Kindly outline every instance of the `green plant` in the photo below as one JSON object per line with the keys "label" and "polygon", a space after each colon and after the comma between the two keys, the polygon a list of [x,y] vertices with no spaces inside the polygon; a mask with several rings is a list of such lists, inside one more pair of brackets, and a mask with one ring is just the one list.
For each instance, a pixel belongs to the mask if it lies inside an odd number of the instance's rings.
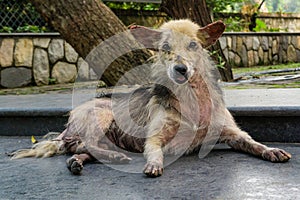
{"label": "green plant", "polygon": [[49,78],[49,85],[57,84],[56,83],[56,79],[54,78]]}
{"label": "green plant", "polygon": [[224,21],[224,22],[226,25],[226,32],[236,32],[243,31],[245,28],[245,23],[243,19],[240,18],[242,17],[232,17],[230,16],[229,18],[225,18]]}
{"label": "green plant", "polygon": [[47,29],[47,28],[43,26],[41,27],[33,25],[26,25],[24,26],[18,27],[16,30],[16,32],[27,32],[38,33],[42,33],[48,30]]}
{"label": "green plant", "polygon": [[242,2],[244,1],[242,0],[206,0],[207,4],[207,5],[211,11],[215,12],[219,12],[230,11],[237,10],[237,5]]}
{"label": "green plant", "polygon": [[209,53],[211,57],[215,58],[216,64],[217,67],[220,68],[224,69],[225,67],[226,62],[224,61],[222,57],[219,53],[219,50],[215,50],[211,52],[209,52]]}
{"label": "green plant", "polygon": [[253,30],[256,32],[265,31],[267,30],[267,26],[266,26],[265,22],[261,21],[263,20],[257,19],[256,20],[256,26]]}
{"label": "green plant", "polygon": [[149,3],[144,3],[126,2],[105,2],[105,3],[109,8],[114,9],[126,10],[130,9],[137,10],[159,10],[160,5],[159,4]]}
{"label": "green plant", "polygon": [[0,29],[0,33],[12,33],[13,32],[13,28],[5,26],[4,26]]}

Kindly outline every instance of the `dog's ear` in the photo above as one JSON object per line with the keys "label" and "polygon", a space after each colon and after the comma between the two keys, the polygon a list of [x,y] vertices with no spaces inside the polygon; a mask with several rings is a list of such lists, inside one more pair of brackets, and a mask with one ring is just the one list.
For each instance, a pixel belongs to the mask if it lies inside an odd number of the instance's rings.
{"label": "dog's ear", "polygon": [[139,26],[135,25],[130,27],[130,31],[131,33],[137,41],[144,45],[146,48],[151,49],[156,49],[158,48],[154,45],[161,39],[161,34],[163,34],[159,31],[142,26]]}
{"label": "dog's ear", "polygon": [[199,29],[197,35],[197,36],[200,40],[202,45],[204,48],[208,47],[216,42],[223,33],[225,29],[225,24],[221,21],[219,20]]}

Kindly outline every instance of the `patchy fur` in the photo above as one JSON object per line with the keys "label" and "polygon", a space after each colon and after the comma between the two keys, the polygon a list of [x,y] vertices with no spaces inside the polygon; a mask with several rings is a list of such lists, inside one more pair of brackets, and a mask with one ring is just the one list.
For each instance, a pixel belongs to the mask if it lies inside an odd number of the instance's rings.
{"label": "patchy fur", "polygon": [[200,154],[205,155],[216,142],[225,142],[236,150],[243,151],[273,162],[284,162],[290,159],[291,155],[283,150],[270,148],[255,141],[245,132],[239,129],[224,104],[221,90],[218,85],[217,69],[204,48],[214,43],[221,35],[225,28],[223,23],[219,21],[202,28],[188,20],[175,20],[166,23],[158,30],[151,30],[144,27],[134,26],[131,30],[134,37],[145,46],[151,44],[156,51],[151,72],[153,83],[147,86],[142,86],[133,93],[117,94],[112,98],[103,97],[94,99],[76,108],[72,111],[65,131],[56,139],[39,143],[29,150],[18,151],[13,154],[13,158],[18,158],[32,156],[45,157],[63,153],[70,153],[75,154],[67,160],[67,165],[72,173],[79,174],[83,168],[83,164],[96,158],[103,162],[118,162],[125,163],[131,160],[124,152],[116,151],[116,147],[133,152],[143,152],[147,162],[143,171],[147,176],[156,177],[162,175],[164,164],[164,155],[168,153],[178,155],[187,154],[200,149]]}

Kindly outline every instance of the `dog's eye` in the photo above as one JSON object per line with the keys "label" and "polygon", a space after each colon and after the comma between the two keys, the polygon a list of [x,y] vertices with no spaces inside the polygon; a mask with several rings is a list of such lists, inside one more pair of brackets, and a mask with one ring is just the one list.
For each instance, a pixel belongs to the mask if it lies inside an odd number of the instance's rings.
{"label": "dog's eye", "polygon": [[164,43],[162,46],[162,50],[165,51],[169,52],[170,50],[171,52],[171,48],[170,45],[168,43]]}
{"label": "dog's eye", "polygon": [[191,41],[188,47],[188,49],[192,50],[196,50],[198,47],[197,43],[195,41]]}

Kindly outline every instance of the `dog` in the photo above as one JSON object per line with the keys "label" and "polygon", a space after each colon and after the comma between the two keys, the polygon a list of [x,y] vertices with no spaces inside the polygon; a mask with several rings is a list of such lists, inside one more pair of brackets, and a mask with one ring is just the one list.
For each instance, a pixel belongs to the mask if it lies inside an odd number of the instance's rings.
{"label": "dog", "polygon": [[164,157],[168,154],[177,155],[188,154],[199,150],[205,156],[216,142],[225,143],[234,149],[254,155],[273,162],[286,162],[291,158],[291,154],[281,149],[268,147],[255,141],[245,132],[238,127],[224,103],[221,89],[218,83],[217,68],[211,59],[206,48],[215,43],[222,34],[225,28],[224,22],[218,21],[202,27],[187,19],[169,21],[156,30],[140,26],[131,27],[130,32],[137,42],[154,51],[153,62],[151,66],[152,83],[146,86],[142,86],[131,93],[116,94],[113,99],[111,94],[96,98],[81,105],[72,110],[65,130],[56,139],[46,140],[33,145],[32,149],[19,150],[11,154],[13,159],[28,157],[48,157],[59,154],[69,153],[73,154],[67,161],[67,167],[74,174],[80,174],[83,168],[84,163],[99,160],[103,162],[108,161],[113,163],[117,162],[126,163],[132,160],[125,153],[115,150],[115,147],[132,152],[143,153],[147,163],[142,171],[149,177],[157,177],[163,175],[164,163]]}

